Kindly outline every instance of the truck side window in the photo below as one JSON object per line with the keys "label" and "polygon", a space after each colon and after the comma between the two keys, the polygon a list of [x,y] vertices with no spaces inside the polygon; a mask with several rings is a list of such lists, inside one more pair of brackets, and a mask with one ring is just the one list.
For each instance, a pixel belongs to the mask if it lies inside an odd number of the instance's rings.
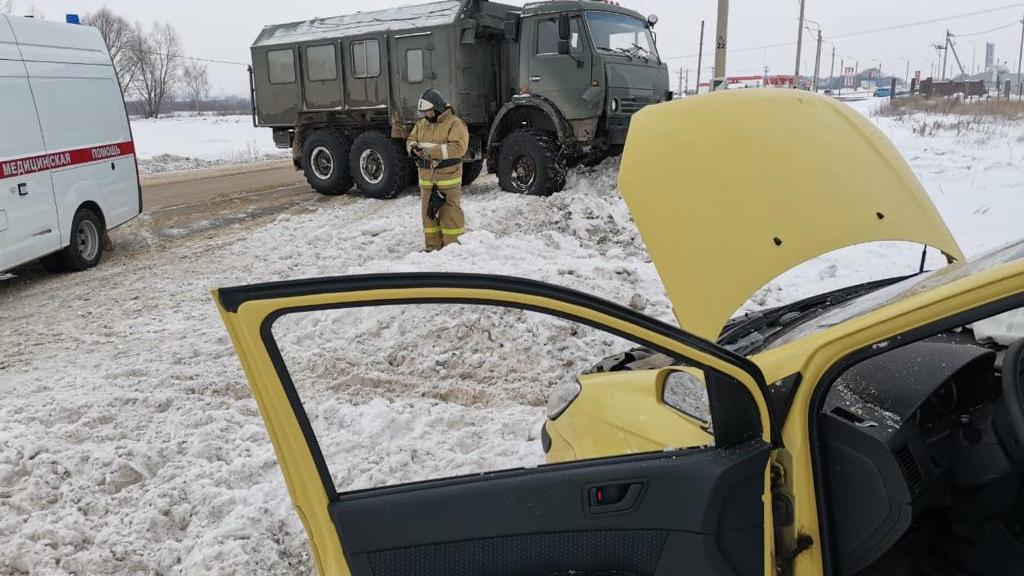
{"label": "truck side window", "polygon": [[423,51],[420,49],[414,49],[406,51],[407,63],[407,81],[410,83],[418,83],[423,81],[424,77],[424,64]]}
{"label": "truck side window", "polygon": [[290,49],[274,50],[267,52],[269,73],[269,80],[271,84],[286,84],[295,82],[296,76],[294,62],[294,52]]}
{"label": "truck side window", "polygon": [[337,69],[335,45],[321,45],[319,46],[311,46],[306,48],[306,64],[308,80],[313,81],[328,81],[337,79]]}
{"label": "truck side window", "polygon": [[351,46],[353,61],[353,77],[358,78],[362,78],[375,77],[380,75],[380,60],[379,43],[376,39],[353,42]]}
{"label": "truck side window", "polygon": [[[558,54],[558,26],[556,18],[538,21],[537,34],[537,55]],[[575,53],[581,51],[579,20],[578,18],[572,18],[571,23],[570,50]]]}

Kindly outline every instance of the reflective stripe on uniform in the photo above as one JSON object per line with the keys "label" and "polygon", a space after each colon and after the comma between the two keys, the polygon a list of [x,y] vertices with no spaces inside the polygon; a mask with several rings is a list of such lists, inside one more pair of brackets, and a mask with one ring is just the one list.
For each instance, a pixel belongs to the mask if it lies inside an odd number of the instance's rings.
{"label": "reflective stripe on uniform", "polygon": [[464,228],[440,228],[443,235],[451,236],[455,236],[460,235],[464,233]]}
{"label": "reflective stripe on uniform", "polygon": [[431,227],[424,227],[424,233],[429,234],[441,232],[443,232],[442,228],[439,226],[435,226]]}
{"label": "reflective stripe on uniform", "polygon": [[450,159],[449,158],[448,147],[446,143],[441,146],[442,156],[444,160]]}
{"label": "reflective stripe on uniform", "polygon": [[450,186],[461,185],[462,181],[461,175],[460,177],[444,180],[433,181],[429,180],[420,179],[419,184],[421,187],[428,188],[432,187],[435,183],[439,187],[446,187]]}

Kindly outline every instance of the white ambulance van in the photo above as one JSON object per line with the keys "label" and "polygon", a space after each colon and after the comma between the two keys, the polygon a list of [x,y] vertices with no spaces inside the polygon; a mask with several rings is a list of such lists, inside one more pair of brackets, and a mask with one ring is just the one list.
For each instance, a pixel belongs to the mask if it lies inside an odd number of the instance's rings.
{"label": "white ambulance van", "polygon": [[50,269],[78,271],[94,266],[100,262],[107,232],[141,214],[142,200],[132,137],[121,90],[108,51],[96,28],[0,15],[0,272],[42,257]]}

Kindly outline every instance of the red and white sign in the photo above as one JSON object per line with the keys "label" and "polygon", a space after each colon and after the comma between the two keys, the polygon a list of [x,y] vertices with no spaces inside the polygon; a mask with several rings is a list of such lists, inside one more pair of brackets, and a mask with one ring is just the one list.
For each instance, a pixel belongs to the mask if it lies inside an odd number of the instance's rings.
{"label": "red and white sign", "polygon": [[133,141],[120,142],[122,143],[109,144],[93,147],[62,151],[8,160],[0,161],[0,179],[22,176],[39,172],[58,169],[132,155],[135,153]]}

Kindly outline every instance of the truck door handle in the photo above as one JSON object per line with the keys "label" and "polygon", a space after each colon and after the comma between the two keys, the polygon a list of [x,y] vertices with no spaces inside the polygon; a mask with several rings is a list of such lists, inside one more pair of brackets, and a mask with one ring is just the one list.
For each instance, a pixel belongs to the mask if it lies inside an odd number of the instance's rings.
{"label": "truck door handle", "polygon": [[18,183],[16,188],[18,196],[24,196],[28,195],[28,183]]}
{"label": "truck door handle", "polygon": [[536,82],[541,80],[543,78],[540,76],[533,76],[529,79],[532,81]]}
{"label": "truck door handle", "polygon": [[642,482],[630,482],[626,483],[592,486],[588,488],[587,495],[588,511],[593,514],[599,514],[628,511],[634,508],[642,493],[644,486]]}

